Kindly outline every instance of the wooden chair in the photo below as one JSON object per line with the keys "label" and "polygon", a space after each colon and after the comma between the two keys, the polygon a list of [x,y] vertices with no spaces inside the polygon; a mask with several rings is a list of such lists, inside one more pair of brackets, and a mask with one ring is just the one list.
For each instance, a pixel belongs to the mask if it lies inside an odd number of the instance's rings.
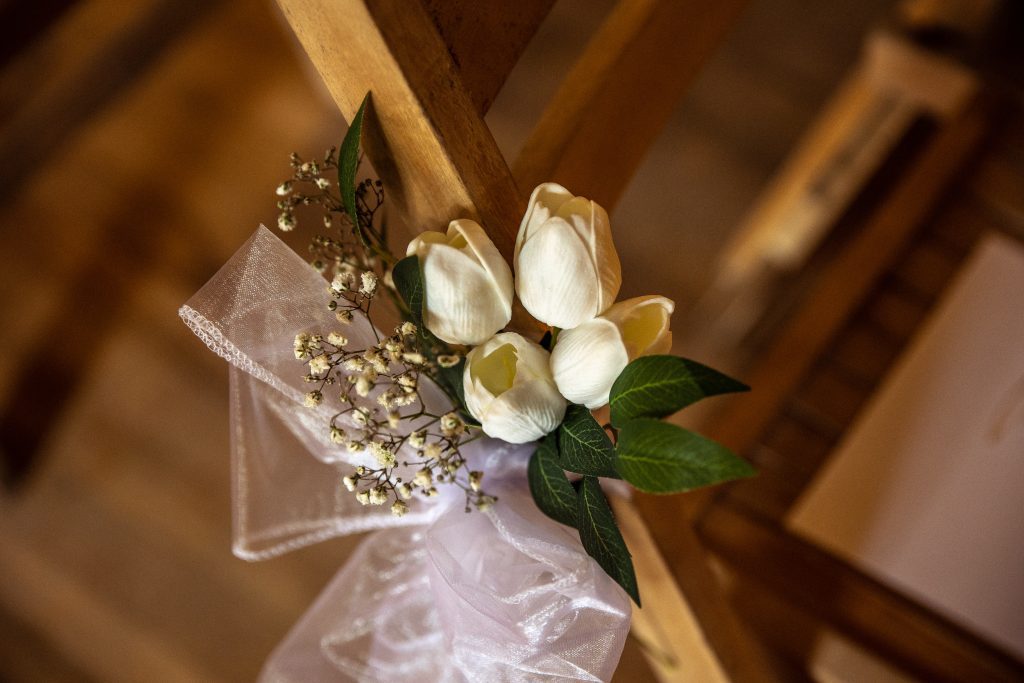
{"label": "wooden chair", "polygon": [[[509,168],[482,117],[553,1],[527,0],[515,3],[484,3],[465,0],[279,0],[279,5],[346,118],[352,118],[365,93],[372,92],[363,147],[399,207],[401,219],[414,229],[437,229],[458,216],[479,219],[509,261],[527,194],[541,181],[556,181],[612,210],[645,153],[698,70],[722,38],[745,3],[740,0],[709,2],[697,0],[621,0],[593,38],[538,122],[519,158]],[[643,610],[635,610],[634,629],[646,647],[651,665],[663,680],[772,680],[774,667],[732,613],[693,530],[682,521],[678,501],[641,497],[638,508],[648,521],[661,518],[661,523],[646,527],[634,506],[620,500],[615,504],[645,592],[651,598]],[[622,122],[628,120],[628,138],[621,137]]]}

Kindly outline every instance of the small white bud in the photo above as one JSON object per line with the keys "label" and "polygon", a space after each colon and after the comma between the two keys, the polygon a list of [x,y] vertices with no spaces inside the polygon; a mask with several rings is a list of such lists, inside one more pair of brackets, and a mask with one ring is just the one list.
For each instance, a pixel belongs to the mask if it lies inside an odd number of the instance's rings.
{"label": "small white bud", "polygon": [[331,442],[337,444],[341,444],[345,442],[346,434],[343,430],[333,425],[330,430],[330,438]]}
{"label": "small white bud", "polygon": [[397,500],[392,504],[391,509],[392,514],[397,517],[401,517],[407,513],[409,508],[405,502],[401,500]]}
{"label": "small white bud", "polygon": [[359,292],[365,296],[372,297],[376,289],[378,280],[376,275],[374,273],[366,271],[361,274],[361,286]]}
{"label": "small white bud", "polygon": [[404,499],[410,499],[413,494],[413,490],[411,486],[407,483],[402,483],[397,487],[397,491],[400,496]]}
{"label": "small white bud", "polygon": [[383,444],[375,441],[370,443],[370,448],[380,465],[386,468],[393,467],[396,463],[396,459],[392,450]]}
{"label": "small white bud", "polygon": [[473,491],[479,491],[481,486],[481,482],[483,477],[483,472],[479,471],[471,471],[469,474],[469,485]]}
{"label": "small white bud", "polygon": [[414,448],[422,448],[425,442],[426,434],[425,430],[418,430],[410,433],[408,440],[409,444]]}
{"label": "small white bud", "polygon": [[406,321],[400,326],[399,330],[402,335],[407,336],[411,336],[415,334],[417,330],[416,326],[413,322]]}
{"label": "small white bud", "polygon": [[292,192],[292,186],[291,182],[285,182],[276,187],[276,194],[279,196],[286,196]]}
{"label": "small white bud", "polygon": [[424,448],[424,456],[428,458],[434,459],[438,458],[441,454],[441,446],[437,442],[428,444]]}
{"label": "small white bud", "polygon": [[327,338],[328,343],[336,347],[341,348],[345,346],[349,343],[348,339],[342,335],[336,332],[331,332]]}
{"label": "small white bud", "polygon": [[360,504],[365,505],[369,504],[370,500],[370,495],[368,491],[364,490],[356,493],[356,499]]}
{"label": "small white bud", "polygon": [[356,487],[356,480],[353,476],[349,475],[343,478],[343,484],[348,491],[354,491]]}
{"label": "small white bud", "polygon": [[278,228],[284,232],[288,232],[294,229],[296,225],[296,221],[294,215],[285,211],[278,216]]}
{"label": "small white bud", "polygon": [[336,318],[340,323],[347,324],[351,323],[353,319],[352,311],[348,310],[338,310],[335,315]]}
{"label": "small white bud", "polygon": [[381,505],[385,503],[388,497],[386,490],[383,486],[376,486],[369,490],[369,502],[373,505]]}
{"label": "small white bud", "polygon": [[448,368],[456,366],[460,362],[460,358],[458,355],[450,354],[442,354],[437,357],[438,365],[443,368]]}
{"label": "small white bud", "polygon": [[323,397],[322,393],[319,391],[311,391],[306,394],[304,398],[304,405],[309,408],[314,408],[318,406],[322,403]]}
{"label": "small white bud", "polygon": [[443,435],[450,437],[459,434],[464,430],[464,424],[461,418],[455,412],[449,412],[441,417],[440,425]]}
{"label": "small white bud", "polygon": [[418,471],[417,472],[414,477],[414,483],[418,486],[426,488],[432,484],[432,472],[428,469],[425,468]]}
{"label": "small white bud", "polygon": [[321,374],[329,370],[331,366],[329,356],[326,354],[321,354],[316,356],[310,360],[309,365],[310,372],[315,375]]}

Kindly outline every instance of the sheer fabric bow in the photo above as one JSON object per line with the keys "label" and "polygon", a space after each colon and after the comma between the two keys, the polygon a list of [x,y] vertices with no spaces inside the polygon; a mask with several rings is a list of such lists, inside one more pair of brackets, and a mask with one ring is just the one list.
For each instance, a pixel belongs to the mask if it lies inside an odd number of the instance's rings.
{"label": "sheer fabric bow", "polygon": [[[625,594],[583,550],[575,532],[545,517],[532,503],[524,471],[533,445],[515,446],[492,440],[475,441],[465,450],[474,467],[487,473],[488,490],[500,499],[487,513],[464,513],[462,494],[410,500],[410,513],[398,519],[385,507],[361,506],[342,485],[342,477],[369,456],[349,453],[326,438],[330,408],[309,409],[302,405],[306,387],[290,347],[297,332],[334,329],[335,324],[325,305],[327,281],[268,230],[262,227],[180,311],[182,318],[211,349],[230,362],[230,388],[234,553],[245,560],[263,560],[331,537],[373,530],[264,665],[263,681],[479,681],[610,680],[629,628],[630,604]],[[356,320],[345,333],[357,345],[374,338],[368,321]]]}

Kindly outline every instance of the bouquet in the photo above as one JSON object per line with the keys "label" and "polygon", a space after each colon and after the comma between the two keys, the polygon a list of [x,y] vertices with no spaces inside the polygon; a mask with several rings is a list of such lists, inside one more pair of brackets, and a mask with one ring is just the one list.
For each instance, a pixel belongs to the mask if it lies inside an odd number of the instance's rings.
{"label": "bouquet", "polygon": [[[754,474],[751,466],[715,442],[661,419],[704,397],[748,389],[745,385],[699,363],[670,355],[672,301],[660,295],[616,301],[622,279],[608,215],[600,205],[549,182],[533,190],[516,242],[512,269],[478,223],[455,217],[444,232],[422,231],[398,258],[391,250],[381,210],[386,192],[380,180],[357,181],[364,101],[340,148],[313,162],[292,155],[293,176],[277,188],[280,230],[294,229],[298,207],[322,208],[323,232],[312,240],[309,265],[263,228],[180,312],[188,325],[232,364],[235,554],[259,560],[331,536],[376,529],[270,659],[263,673],[267,680],[546,680],[607,680],[614,671],[629,624],[630,601],[642,604],[634,567],[602,486],[628,496],[629,487],[655,494],[680,492]],[[398,311],[404,320],[382,332],[373,321],[387,305]],[[510,331],[516,298],[532,319]]]}

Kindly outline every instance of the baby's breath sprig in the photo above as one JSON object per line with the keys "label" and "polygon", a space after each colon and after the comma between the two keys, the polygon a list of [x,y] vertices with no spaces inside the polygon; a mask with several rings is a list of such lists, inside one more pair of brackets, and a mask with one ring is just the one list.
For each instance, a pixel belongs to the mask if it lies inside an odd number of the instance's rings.
{"label": "baby's breath sprig", "polygon": [[[416,493],[429,498],[439,494],[435,484],[453,484],[464,491],[466,508],[488,509],[496,500],[480,488],[484,473],[470,469],[460,448],[479,436],[454,410],[438,415],[427,412],[420,393],[422,376],[430,373],[432,364],[418,350],[417,327],[409,321],[396,327],[393,334],[364,349],[351,348],[348,340],[340,331],[327,334],[301,333],[294,338],[294,357],[304,361],[308,369],[305,380],[318,386],[306,394],[306,406],[314,408],[322,404],[328,387],[341,386],[337,397],[341,407],[329,420],[329,439],[354,453],[367,451],[375,457],[378,467],[358,466],[342,482],[361,504],[380,505],[392,500],[391,511],[399,517],[408,511],[407,501]],[[346,312],[358,310],[365,316],[375,290],[364,284]],[[416,470],[410,481],[403,481],[398,468],[404,471]],[[416,455],[399,460],[399,454],[409,450]]]}
{"label": "baby's breath sprig", "polygon": [[397,261],[386,248],[384,226],[377,227],[375,217],[385,201],[380,180],[365,180],[355,185],[357,225],[353,225],[326,173],[338,169],[338,152],[332,147],[320,161],[305,161],[295,153],[291,158],[293,177],[278,186],[279,228],[288,232],[296,227],[295,208],[317,204],[324,209],[323,226],[334,234],[316,234],[310,246],[313,267],[330,276],[328,307],[334,314],[340,328],[329,332],[305,332],[294,337],[294,356],[306,365],[305,381],[314,386],[305,395],[305,405],[313,409],[336,399],[339,407],[328,422],[330,441],[356,453],[371,453],[377,466],[360,465],[344,477],[343,484],[363,505],[389,505],[393,514],[400,517],[410,510],[407,502],[415,495],[431,498],[439,495],[438,485],[452,485],[464,491],[466,511],[488,509],[497,499],[482,490],[483,472],[471,470],[460,448],[482,435],[478,427],[466,423],[454,407],[438,415],[427,411],[421,393],[423,377],[436,379],[439,372],[457,366],[463,358],[456,350],[438,347],[439,341],[417,329],[415,323],[405,321],[384,338],[374,328],[375,343],[365,348],[354,348],[344,330],[359,316],[371,321],[371,307],[381,290],[393,294],[393,290],[381,286],[381,276]]}
{"label": "baby's breath sprig", "polygon": [[385,269],[395,261],[386,247],[387,225],[378,218],[384,205],[384,190],[381,180],[367,179],[356,184],[355,192],[356,224],[345,210],[338,192],[337,182],[329,179],[328,175],[337,175],[338,153],[334,146],[325,153],[322,160],[303,160],[296,152],[291,155],[292,177],[277,186],[279,216],[278,228],[286,232],[294,230],[298,223],[296,208],[304,206],[319,206],[322,210],[322,225],[325,232],[316,234],[310,245],[312,265],[320,272],[337,271],[346,268],[375,271]]}

